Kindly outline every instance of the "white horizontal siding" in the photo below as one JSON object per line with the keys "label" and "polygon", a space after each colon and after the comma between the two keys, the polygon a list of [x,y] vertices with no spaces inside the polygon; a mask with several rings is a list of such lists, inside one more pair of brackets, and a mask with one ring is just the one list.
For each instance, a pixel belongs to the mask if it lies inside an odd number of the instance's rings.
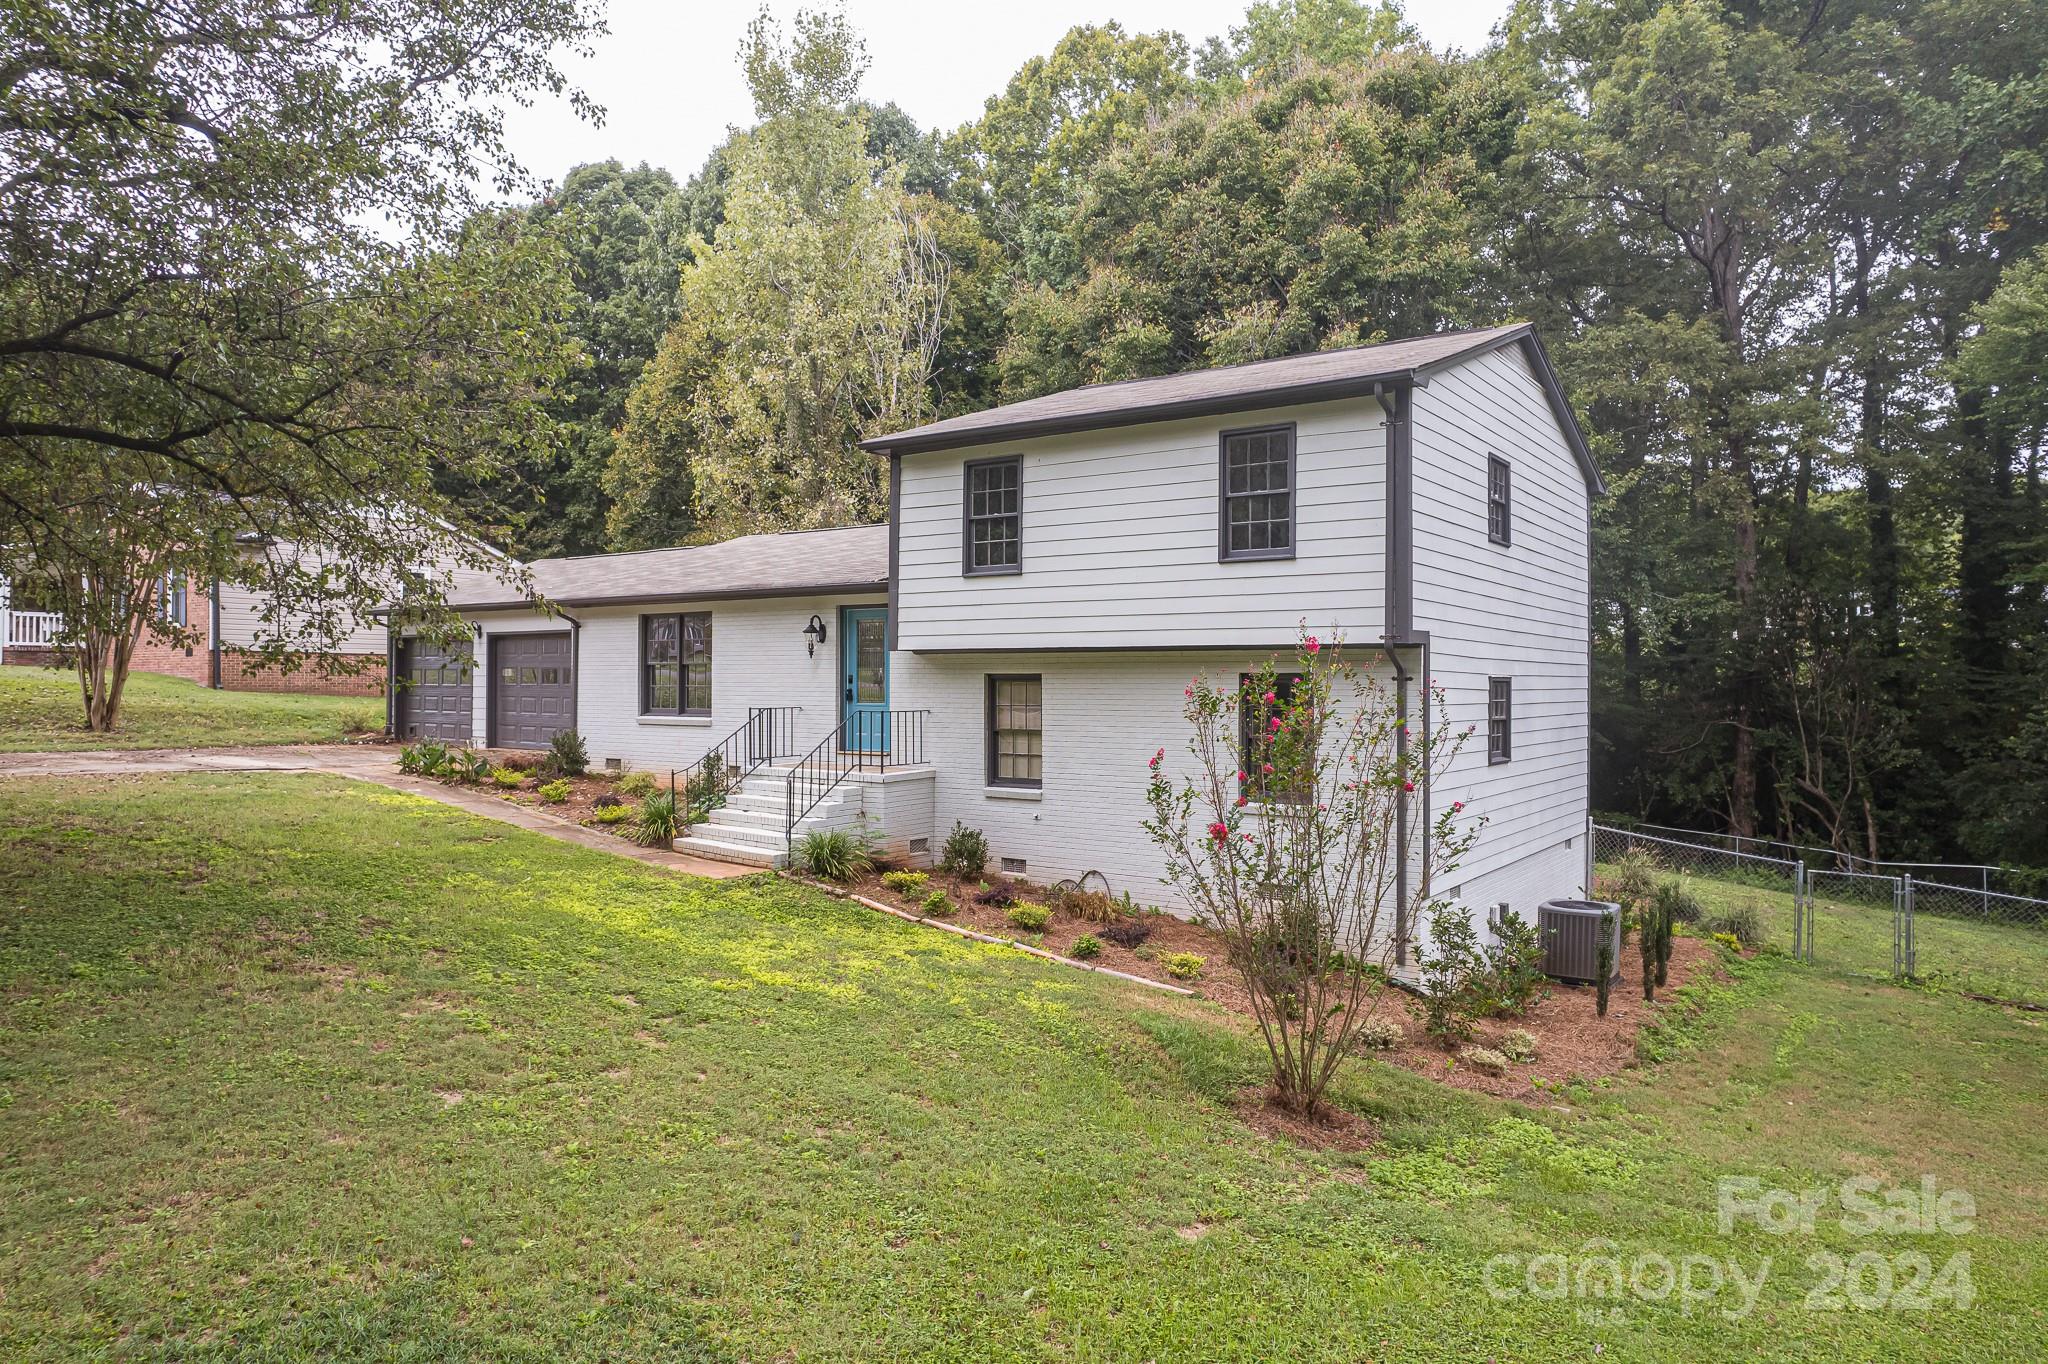
{"label": "white horizontal siding", "polygon": [[[743,724],[752,707],[802,706],[795,733],[806,748],[828,735],[838,722],[839,607],[884,605],[884,596],[663,602],[608,608],[579,608],[570,613],[581,623],[577,662],[577,724],[595,767],[614,757],[630,767],[663,773],[689,765]],[[707,718],[640,716],[639,620],[644,614],[706,611],[712,614],[713,666],[712,714]],[[569,629],[567,619],[515,612],[481,612],[468,617],[482,631],[477,657],[487,658],[490,635]],[[489,677],[479,668],[475,686],[476,743],[485,743]],[[803,630],[814,613],[827,622],[828,640],[808,657]]]}
{"label": "white horizontal siding", "polygon": [[[1518,348],[1477,357],[1438,376],[1416,393],[1413,434],[1415,627],[1428,635],[1430,677],[1443,688],[1452,726],[1477,728],[1450,775],[1431,792],[1434,809],[1462,799],[1470,816],[1490,821],[1464,866],[1442,879],[1461,884],[1460,897],[1477,909],[1504,899],[1515,905],[1575,893],[1584,874],[1566,845],[1585,830],[1588,769],[1588,487],[1539,383]],[[1485,740],[1488,677],[1513,679],[1513,758],[1505,764],[1488,765]],[[1487,456],[1504,457],[1511,465],[1512,545],[1499,547],[1487,539]]]}
{"label": "white horizontal siding", "polygon": [[[898,643],[905,650],[1106,648],[1262,645],[1293,639],[1302,621],[1358,639],[1378,637],[1382,624],[1384,413],[1370,398],[1113,429],[902,457],[898,506]],[[1218,563],[1218,441],[1222,430],[1286,422],[1296,424],[1296,557],[1291,560]],[[967,460],[1022,454],[1022,573],[969,578],[962,573],[963,465]]]}

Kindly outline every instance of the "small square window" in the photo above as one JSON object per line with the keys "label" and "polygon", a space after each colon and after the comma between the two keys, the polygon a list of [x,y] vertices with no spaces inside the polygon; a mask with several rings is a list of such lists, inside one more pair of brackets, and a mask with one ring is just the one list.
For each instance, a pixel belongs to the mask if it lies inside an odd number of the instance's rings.
{"label": "small square window", "polygon": [[1511,545],[1511,482],[1510,467],[1506,461],[1496,456],[1488,456],[1487,492],[1488,539],[1493,543],[1505,546]]}

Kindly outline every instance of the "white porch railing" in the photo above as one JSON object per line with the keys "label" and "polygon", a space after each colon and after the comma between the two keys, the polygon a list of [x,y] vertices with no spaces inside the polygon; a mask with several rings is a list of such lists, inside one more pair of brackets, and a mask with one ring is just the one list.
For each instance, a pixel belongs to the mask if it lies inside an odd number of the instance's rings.
{"label": "white porch railing", "polygon": [[52,646],[63,628],[63,618],[60,613],[10,610],[3,613],[7,621],[5,645],[11,648]]}

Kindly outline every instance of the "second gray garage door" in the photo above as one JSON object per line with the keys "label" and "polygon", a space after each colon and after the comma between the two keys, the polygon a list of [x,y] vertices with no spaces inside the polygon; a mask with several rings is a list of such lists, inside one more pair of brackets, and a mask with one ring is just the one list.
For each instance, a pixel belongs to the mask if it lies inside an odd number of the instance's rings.
{"label": "second gray garage door", "polygon": [[575,729],[575,690],[569,633],[505,635],[491,640],[490,709],[492,746],[510,748],[546,748],[557,731]]}

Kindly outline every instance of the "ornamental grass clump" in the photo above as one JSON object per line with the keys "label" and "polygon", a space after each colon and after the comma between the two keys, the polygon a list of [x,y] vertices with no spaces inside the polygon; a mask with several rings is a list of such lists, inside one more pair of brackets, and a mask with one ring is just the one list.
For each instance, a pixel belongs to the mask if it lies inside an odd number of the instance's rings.
{"label": "ornamental grass clump", "polygon": [[[1389,946],[1441,904],[1426,887],[1452,882],[1480,827],[1453,801],[1429,821],[1399,818],[1418,790],[1443,776],[1473,730],[1449,725],[1441,688],[1424,689],[1419,701],[1437,712],[1426,725],[1402,705],[1379,654],[1362,670],[1345,661],[1340,641],[1325,642],[1305,633],[1284,671],[1274,659],[1243,679],[1198,676],[1185,688],[1183,714],[1190,732],[1181,776],[1170,775],[1164,747],[1151,758],[1146,830],[1165,856],[1166,878],[1221,936],[1228,964],[1241,977],[1268,1054],[1275,1102],[1313,1118],[1355,1032],[1381,1002]],[[1402,878],[1398,869],[1421,861],[1435,869],[1431,878]]]}

